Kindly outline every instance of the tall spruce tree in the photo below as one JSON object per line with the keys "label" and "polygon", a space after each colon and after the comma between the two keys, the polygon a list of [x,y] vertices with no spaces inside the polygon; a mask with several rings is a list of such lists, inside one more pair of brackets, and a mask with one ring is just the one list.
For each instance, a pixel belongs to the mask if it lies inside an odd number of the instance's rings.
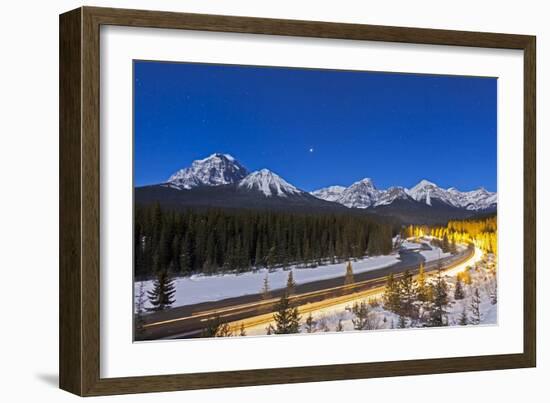
{"label": "tall spruce tree", "polygon": [[230,328],[229,324],[222,322],[219,315],[208,319],[206,326],[201,333],[201,337],[227,337],[234,336]]}
{"label": "tall spruce tree", "polygon": [[368,326],[367,327],[369,316],[369,309],[367,305],[363,300],[359,303],[355,303],[352,308],[352,312],[355,316],[352,320],[353,325],[355,330],[366,330]]}
{"label": "tall spruce tree", "polygon": [[433,300],[430,313],[429,325],[435,327],[444,326],[448,325],[447,318],[447,310],[449,305],[448,288],[446,281],[440,269],[438,272],[435,281],[432,285],[433,295]]}
{"label": "tall spruce tree", "polygon": [[399,281],[400,295],[400,304],[399,313],[404,316],[413,319],[417,318],[417,308],[415,304],[417,300],[416,290],[411,271],[406,270],[405,272]]}
{"label": "tall spruce tree", "polygon": [[354,276],[351,261],[348,261],[348,262],[346,266],[346,271],[344,285],[350,285],[354,283]]}
{"label": "tall spruce tree", "polygon": [[264,278],[262,287],[261,292],[262,298],[263,300],[267,300],[271,298],[271,294],[270,290],[268,274],[266,272],[266,274]]}
{"label": "tall spruce tree", "polygon": [[149,311],[162,311],[170,307],[175,301],[174,295],[176,290],[172,279],[169,275],[166,269],[163,269],[158,272],[153,284],[153,289],[147,292],[151,307],[146,309]]}
{"label": "tall spruce tree", "polygon": [[134,338],[139,339],[144,336],[145,330],[144,326],[145,322],[143,316],[145,308],[144,309],[146,295],[143,281],[141,281],[138,290],[136,297],[135,308],[134,331]]}
{"label": "tall spruce tree", "polygon": [[465,298],[464,291],[462,281],[461,282],[460,277],[457,276],[456,282],[455,284],[454,299],[457,300],[461,300]]}
{"label": "tall spruce tree", "polygon": [[416,281],[416,289],[417,301],[424,302],[428,301],[428,283],[427,285],[424,263],[420,263],[419,272]]}
{"label": "tall spruce tree", "polygon": [[308,316],[306,319],[305,325],[305,329],[307,333],[311,333],[315,332],[316,328],[316,321],[314,321],[311,313],[310,312]]}
{"label": "tall spruce tree", "polygon": [[288,275],[286,286],[286,293],[289,295],[291,295],[295,293],[296,282],[294,281],[293,272],[292,270],[291,270]]}
{"label": "tall spruce tree", "polygon": [[286,292],[281,298],[279,302],[276,307],[276,311],[274,315],[275,326],[274,333],[277,334],[284,334],[299,333],[299,323],[300,319],[297,308],[291,306]]}
{"label": "tall spruce tree", "polygon": [[384,308],[395,313],[399,313],[401,305],[400,287],[398,283],[395,279],[393,273],[388,275],[388,276],[383,297]]}
{"label": "tall spruce tree", "polygon": [[470,319],[471,324],[476,325],[480,324],[481,322],[482,317],[480,309],[481,302],[481,298],[480,293],[478,288],[475,288],[472,295],[471,300],[470,306],[471,314],[471,321]]}
{"label": "tall spruce tree", "polygon": [[467,313],[466,306],[464,306],[464,307],[459,320],[459,325],[463,326],[468,325],[469,322]]}

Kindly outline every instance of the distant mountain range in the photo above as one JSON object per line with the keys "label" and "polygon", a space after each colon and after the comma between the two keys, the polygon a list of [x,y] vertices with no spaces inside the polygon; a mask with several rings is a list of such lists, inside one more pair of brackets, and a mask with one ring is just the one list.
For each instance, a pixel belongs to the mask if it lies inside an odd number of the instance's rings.
{"label": "distant mountain range", "polygon": [[137,203],[150,203],[157,202],[174,207],[265,208],[282,210],[325,211],[343,212],[348,211],[363,211],[384,216],[392,216],[406,222],[425,223],[444,221],[453,218],[463,218],[483,213],[496,212],[497,194],[481,188],[463,193],[454,188],[444,189],[424,179],[410,189],[396,186],[385,189],[377,189],[371,179],[366,178],[355,183],[348,187],[340,186],[330,186],[309,193],[294,186],[270,170],[264,169],[251,173],[231,155],[216,153],[206,158],[194,161],[191,166],[177,171],[164,183],[136,188],[135,199]]}
{"label": "distant mountain range", "polygon": [[370,178],[365,178],[348,187],[338,186],[332,186],[311,192],[311,194],[321,199],[336,202],[351,208],[368,208],[389,205],[399,200],[422,202],[430,206],[434,200],[456,208],[477,211],[495,208],[497,203],[497,194],[481,188],[463,193],[455,188],[444,189],[439,187],[435,184],[426,180],[421,181],[411,189],[395,186],[382,190],[377,189]]}

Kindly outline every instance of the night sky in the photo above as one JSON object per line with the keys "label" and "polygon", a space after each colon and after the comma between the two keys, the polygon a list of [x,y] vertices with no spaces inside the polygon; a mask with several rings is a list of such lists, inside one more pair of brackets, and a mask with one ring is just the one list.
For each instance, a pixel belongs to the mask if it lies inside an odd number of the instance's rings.
{"label": "night sky", "polygon": [[497,94],[497,79],[488,78],[342,71],[134,61],[135,186],[164,182],[175,171],[215,152],[230,153],[251,171],[268,168],[299,188],[309,191],[336,184],[345,186],[369,176],[379,189],[394,185],[411,187],[424,178],[446,188],[453,186],[464,191],[482,186],[496,192]]}

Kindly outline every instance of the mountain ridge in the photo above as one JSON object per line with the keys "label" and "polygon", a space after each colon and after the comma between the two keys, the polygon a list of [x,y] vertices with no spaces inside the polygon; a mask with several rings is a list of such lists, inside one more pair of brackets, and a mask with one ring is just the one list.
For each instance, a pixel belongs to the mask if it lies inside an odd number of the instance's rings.
{"label": "mountain ridge", "polygon": [[170,176],[166,182],[155,185],[137,187],[135,192],[136,202],[150,203],[156,201],[178,207],[257,208],[335,211],[362,211],[384,216],[394,216],[413,223],[418,217],[422,217],[422,222],[431,221],[442,221],[448,218],[464,218],[479,213],[496,211],[497,194],[481,188],[466,192],[462,192],[453,187],[444,189],[425,179],[409,189],[401,186],[393,186],[386,189],[377,189],[372,178],[364,178],[347,187],[335,185],[308,192],[293,185],[269,169],[262,169],[251,172],[229,154],[215,153],[203,159],[193,161],[191,166],[180,169]]}

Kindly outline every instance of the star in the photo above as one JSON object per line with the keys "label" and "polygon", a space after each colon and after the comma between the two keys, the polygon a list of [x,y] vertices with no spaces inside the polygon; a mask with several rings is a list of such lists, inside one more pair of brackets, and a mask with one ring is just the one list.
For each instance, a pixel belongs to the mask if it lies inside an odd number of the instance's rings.
{"label": "star", "polygon": [[309,148],[309,152],[312,153],[314,152],[314,148]]}

